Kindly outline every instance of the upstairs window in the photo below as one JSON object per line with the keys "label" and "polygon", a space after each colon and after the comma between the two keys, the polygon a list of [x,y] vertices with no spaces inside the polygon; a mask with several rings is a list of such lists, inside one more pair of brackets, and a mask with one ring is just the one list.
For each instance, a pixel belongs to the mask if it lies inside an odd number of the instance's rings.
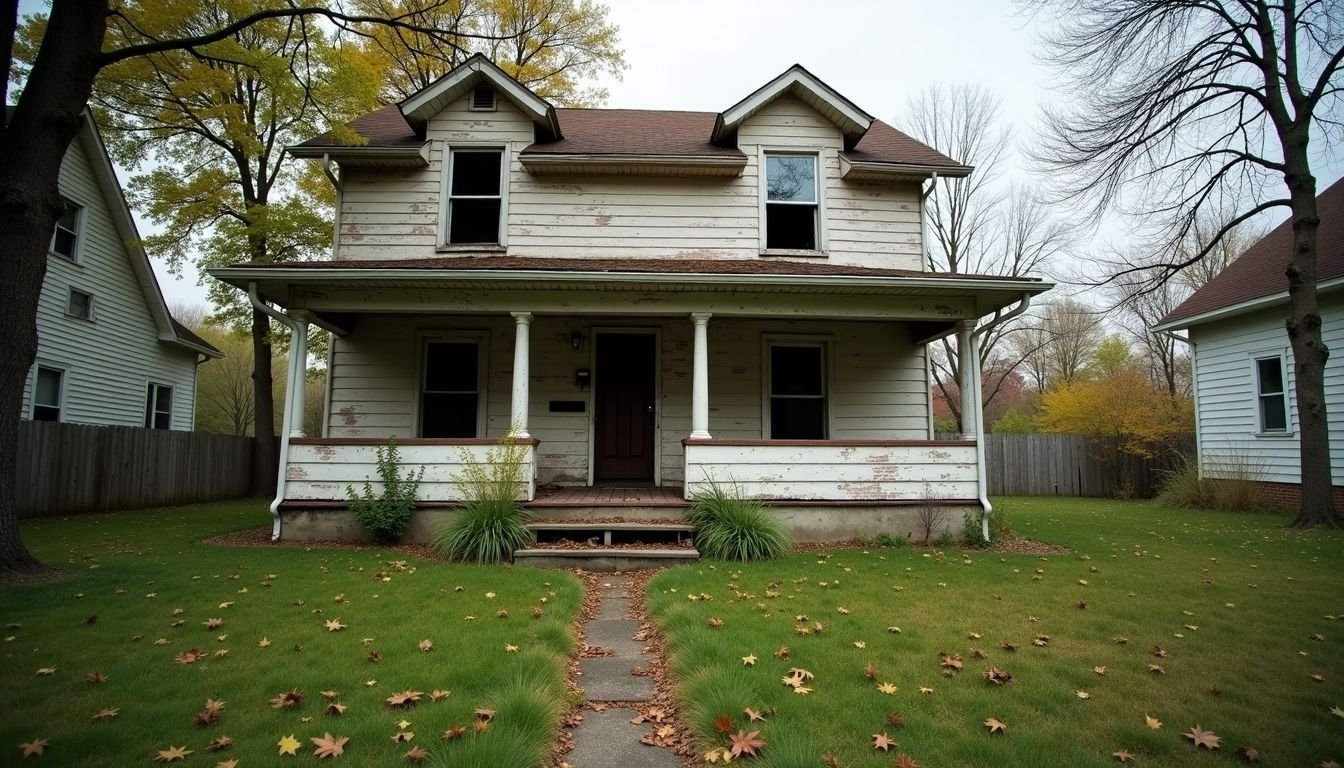
{"label": "upstairs window", "polygon": [[93,295],[71,287],[69,291],[66,311],[67,315],[89,321],[93,321]]}
{"label": "upstairs window", "polygon": [[144,426],[148,428],[166,430],[171,429],[173,389],[165,385],[149,383],[147,389]]}
{"label": "upstairs window", "polygon": [[78,256],[82,219],[83,208],[65,199],[65,210],[57,222],[50,247],[51,252],[72,261],[76,261]]}
{"label": "upstairs window", "polygon": [[39,366],[36,372],[33,393],[32,420],[61,422],[63,406],[64,370]]}
{"label": "upstairs window", "polygon": [[481,345],[477,340],[448,340],[431,340],[426,343],[424,358],[424,374],[420,407],[420,435],[426,438],[478,438],[481,395]]}
{"label": "upstairs window", "polygon": [[768,344],[769,374],[769,439],[827,439],[827,403],[825,361],[825,345],[821,343],[789,343]]}
{"label": "upstairs window", "polygon": [[1263,433],[1286,433],[1288,429],[1288,420],[1283,358],[1280,354],[1270,357],[1259,358],[1255,360],[1258,403],[1259,431]]}
{"label": "upstairs window", "polygon": [[502,203],[502,150],[450,150],[447,244],[451,245],[496,244],[500,242]]}
{"label": "upstairs window", "polygon": [[771,154],[765,156],[765,196],[766,228],[765,241],[767,250],[818,250],[818,214],[817,155]]}

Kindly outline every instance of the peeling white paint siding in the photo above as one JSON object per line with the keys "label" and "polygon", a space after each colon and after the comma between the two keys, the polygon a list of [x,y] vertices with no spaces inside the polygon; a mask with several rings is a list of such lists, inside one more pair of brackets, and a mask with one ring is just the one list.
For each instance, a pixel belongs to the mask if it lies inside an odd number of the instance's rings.
{"label": "peeling white paint siding", "polygon": [[694,444],[687,446],[686,467],[689,494],[709,481],[733,484],[748,496],[769,499],[823,500],[859,500],[976,499],[977,493],[975,446],[724,446]]}
{"label": "peeling white paint siding", "polygon": [[[1300,446],[1298,436],[1299,415],[1296,402],[1294,361],[1284,322],[1285,306],[1194,327],[1190,335],[1196,345],[1195,360],[1198,387],[1196,419],[1201,451],[1201,468],[1206,476],[1219,477],[1233,473],[1248,462],[1265,482],[1301,483]],[[1334,484],[1344,484],[1344,356],[1332,353],[1344,349],[1344,297],[1328,294],[1320,299],[1323,341],[1332,352],[1325,369],[1326,402],[1330,428],[1331,469]],[[1254,364],[1255,358],[1277,353],[1284,354],[1291,434],[1258,435],[1258,402]]]}
{"label": "peeling white paint siding", "polygon": [[[37,314],[38,336],[37,364],[65,370],[62,421],[98,425],[144,426],[147,383],[152,382],[173,387],[172,429],[192,430],[194,415],[196,354],[161,342],[145,295],[134,274],[127,249],[114,225],[112,212],[94,176],[89,155],[81,139],[70,144],[61,167],[58,186],[63,196],[83,207],[78,264],[56,255],[49,256]],[[94,296],[94,320],[90,322],[66,314],[71,287]],[[21,417],[31,418],[31,394],[35,366],[24,381]]]}
{"label": "peeling white paint siding", "polygon": [[[365,480],[369,480],[376,494],[380,491],[376,464],[378,445],[317,446],[291,444],[288,455],[285,498],[291,500],[346,500],[348,485],[360,492]],[[479,445],[459,446],[402,445],[398,447],[403,470],[413,473],[425,469],[417,495],[419,501],[457,501],[465,498],[459,483],[467,456],[475,463],[485,463],[492,446]],[[523,469],[526,477],[533,477],[535,453],[530,447]],[[535,484],[530,482],[525,491],[525,499],[531,499],[535,494]]]}
{"label": "peeling white paint siding", "polygon": [[[800,334],[825,336],[831,345],[830,435],[837,439],[925,439],[929,432],[924,349],[910,344],[905,324],[887,322],[787,321],[716,319],[710,322],[710,433],[719,438],[763,438],[762,334]],[[575,384],[575,370],[591,367],[593,329],[607,327],[658,329],[661,335],[660,380],[660,480],[667,484],[681,484],[685,470],[682,440],[690,434],[691,322],[682,318],[543,316],[534,319],[531,332],[530,434],[540,441],[537,462],[541,484],[583,485],[587,483],[591,390]],[[448,317],[364,316],[349,336],[333,339],[331,355],[331,405],[326,432],[330,437],[414,437],[417,433],[415,410],[419,388],[420,338],[434,331],[484,331],[488,334],[486,412],[486,437],[503,436],[509,426],[514,324],[508,316]],[[587,404],[584,413],[549,413],[551,400],[581,400]],[[569,339],[576,330],[585,338],[582,349],[574,351]]]}
{"label": "peeling white paint siding", "polygon": [[518,154],[533,141],[533,123],[506,99],[500,99],[496,113],[468,112],[465,97],[428,122],[431,161],[425,169],[348,169],[344,172],[340,240],[336,248],[336,259],[406,259],[434,257],[440,213],[440,188],[445,146],[454,142],[507,143],[510,157],[507,242],[509,255],[532,257],[748,259],[759,258],[759,148],[763,147],[821,148],[829,263],[921,270],[918,184],[913,183],[867,184],[840,180],[838,153],[844,144],[838,129],[800,99],[784,95],[742,124],[738,144],[749,160],[741,177],[532,176],[518,162]]}

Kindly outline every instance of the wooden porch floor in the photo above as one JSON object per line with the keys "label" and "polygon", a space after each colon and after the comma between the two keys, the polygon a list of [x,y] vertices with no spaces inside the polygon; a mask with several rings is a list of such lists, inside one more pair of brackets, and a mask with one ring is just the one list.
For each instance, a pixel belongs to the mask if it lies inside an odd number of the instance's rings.
{"label": "wooden porch floor", "polygon": [[683,497],[683,488],[679,486],[617,487],[598,486],[587,487],[538,488],[535,499],[523,506],[568,507],[636,506],[649,507],[657,506],[674,507],[685,507],[690,505]]}

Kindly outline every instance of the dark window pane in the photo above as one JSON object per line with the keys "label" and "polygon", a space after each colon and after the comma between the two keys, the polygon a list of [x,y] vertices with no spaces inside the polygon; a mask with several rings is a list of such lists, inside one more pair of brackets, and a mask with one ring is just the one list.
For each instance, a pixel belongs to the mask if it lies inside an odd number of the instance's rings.
{"label": "dark window pane", "polygon": [[1287,422],[1284,395],[1280,394],[1260,397],[1262,431],[1269,432],[1280,432],[1287,431]]}
{"label": "dark window pane", "polygon": [[34,396],[34,402],[40,405],[59,408],[60,403],[60,396],[62,373],[53,369],[39,368],[37,375]]}
{"label": "dark window pane", "polygon": [[145,411],[144,427],[148,428],[152,426],[154,409],[155,386],[151,383],[147,388]]}
{"label": "dark window pane", "polygon": [[452,172],[451,195],[496,196],[500,194],[501,171],[500,173],[501,153],[497,151],[488,152],[452,152]]}
{"label": "dark window pane", "polygon": [[815,225],[816,207],[811,205],[767,204],[766,209],[767,214],[766,247],[772,249],[816,250],[816,240]]}
{"label": "dark window pane", "polygon": [[767,201],[816,202],[816,156],[788,156],[766,155],[767,187]]}
{"label": "dark window pane", "polygon": [[34,407],[33,419],[37,421],[48,421],[55,422],[60,420],[60,409],[56,407],[40,406]]}
{"label": "dark window pane", "polygon": [[452,244],[499,243],[499,224],[501,204],[500,199],[455,199],[450,201],[450,222],[448,243]]}
{"label": "dark window pane", "polygon": [[825,439],[825,407],[824,400],[820,398],[771,398],[771,439]]}
{"label": "dark window pane", "polygon": [[88,294],[75,290],[70,290],[67,313],[82,318],[91,319],[91,303],[92,297]]}
{"label": "dark window pane", "polygon": [[1282,369],[1280,358],[1273,358],[1256,360],[1258,370],[1259,394],[1283,393]]}
{"label": "dark window pane", "polygon": [[477,394],[443,394],[427,393],[422,396],[421,413],[421,436],[428,438],[477,438]]}
{"label": "dark window pane", "polygon": [[824,394],[823,381],[822,348],[814,346],[770,346],[771,395],[809,395],[818,396]]}
{"label": "dark window pane", "polygon": [[157,401],[156,410],[163,412],[170,412],[172,401],[172,388],[161,386],[157,388]]}
{"label": "dark window pane", "polygon": [[167,430],[171,428],[171,414],[164,412],[156,412],[154,416],[154,428],[156,429]]}
{"label": "dark window pane", "polygon": [[72,232],[58,227],[54,235],[52,249],[57,254],[70,258],[74,258],[76,245],[76,235]]}
{"label": "dark window pane", "polygon": [[428,392],[476,392],[479,386],[478,365],[478,345],[473,342],[429,342],[426,348],[426,365],[424,390]]}

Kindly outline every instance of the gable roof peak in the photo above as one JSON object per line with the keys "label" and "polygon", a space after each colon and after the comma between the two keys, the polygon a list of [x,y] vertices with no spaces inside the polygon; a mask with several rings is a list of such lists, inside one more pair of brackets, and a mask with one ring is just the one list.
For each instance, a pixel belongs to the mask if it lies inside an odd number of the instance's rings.
{"label": "gable roof peak", "polygon": [[529,89],[503,70],[488,57],[478,52],[427,86],[403,100],[398,106],[405,119],[418,135],[423,135],[426,123],[450,104],[468,93],[482,81],[492,84],[498,93],[506,98],[532,119],[549,138],[561,138],[561,130],[553,105]]}
{"label": "gable roof peak", "polygon": [[782,73],[718,115],[711,140],[716,143],[728,142],[742,122],[779,97],[789,94],[797,96],[837,126],[844,135],[846,149],[852,149],[874,123],[875,118],[799,64],[795,63]]}

